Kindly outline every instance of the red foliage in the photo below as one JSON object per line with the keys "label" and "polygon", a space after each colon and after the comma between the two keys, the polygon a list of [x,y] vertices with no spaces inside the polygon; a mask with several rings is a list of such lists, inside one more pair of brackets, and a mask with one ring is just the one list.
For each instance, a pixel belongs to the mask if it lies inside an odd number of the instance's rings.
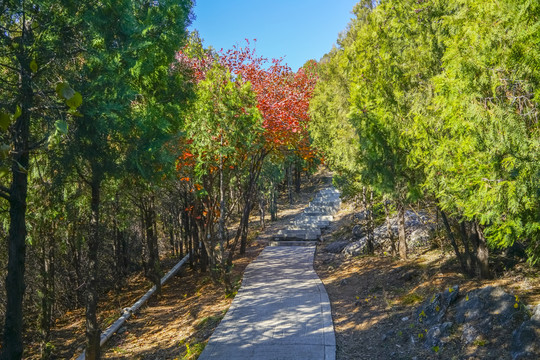
{"label": "red foliage", "polygon": [[194,77],[197,82],[203,80],[206,72],[210,69],[214,61],[217,61],[223,66],[229,69],[234,76],[243,81],[249,81],[257,97],[258,108],[263,117],[263,126],[266,130],[265,135],[267,146],[293,148],[306,154],[310,151],[306,146],[307,135],[308,111],[309,104],[316,81],[315,71],[312,71],[316,63],[311,61],[309,72],[301,68],[295,73],[280,59],[273,59],[269,65],[268,59],[256,55],[255,49],[251,49],[250,42],[246,39],[246,47],[235,46],[229,50],[220,52],[217,58],[207,53],[197,58],[190,57],[179,51],[177,60],[193,69]]}

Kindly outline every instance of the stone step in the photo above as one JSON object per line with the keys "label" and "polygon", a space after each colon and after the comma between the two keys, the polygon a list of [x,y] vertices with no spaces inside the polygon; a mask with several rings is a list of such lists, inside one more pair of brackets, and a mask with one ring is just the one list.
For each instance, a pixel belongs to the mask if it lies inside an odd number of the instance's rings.
{"label": "stone step", "polygon": [[[329,226],[330,220],[316,219],[319,217],[315,216],[307,216],[306,218],[296,219],[290,220],[290,224],[294,226],[311,226],[317,228],[324,228],[328,226]],[[315,219],[310,219],[312,217]]]}
{"label": "stone step", "polygon": [[280,241],[268,241],[267,244],[269,246],[316,246],[317,242],[315,241],[302,241],[286,240],[282,240]]}
{"label": "stone step", "polygon": [[320,237],[320,229],[318,233],[314,231],[296,230],[280,230],[274,238],[274,240],[279,240],[283,239],[290,240],[318,240]]}
{"label": "stone step", "polygon": [[326,189],[324,189],[315,194],[317,195],[315,196],[322,195],[332,195],[332,196],[336,195],[340,195],[342,194],[338,191],[330,190]]}
{"label": "stone step", "polygon": [[[313,225],[313,226],[319,229],[323,229],[327,228],[330,224],[330,222],[328,221],[318,221],[310,223]],[[301,225],[305,224],[306,223],[296,222],[291,223],[294,225],[302,226]]]}
{"label": "stone step", "polygon": [[329,222],[333,221],[333,216],[331,215],[327,215],[321,214],[313,215],[302,213],[301,215],[291,220],[291,223],[296,224],[310,224],[317,225],[322,222]]}
{"label": "stone step", "polygon": [[316,234],[321,235],[321,232],[320,227],[317,226],[312,224],[292,224],[283,229],[278,231],[278,235],[282,233],[284,231],[295,231],[312,232]]}
{"label": "stone step", "polygon": [[334,188],[328,188],[320,190],[318,194],[326,195],[328,194],[332,195],[334,194],[341,195],[341,192],[338,190]]}
{"label": "stone step", "polygon": [[329,200],[333,201],[337,200],[341,200],[341,197],[337,194],[318,194],[312,198],[315,198],[313,199]]}
{"label": "stone step", "polygon": [[337,202],[321,201],[313,200],[315,201],[310,202],[308,206],[311,207],[324,207],[326,206],[338,209],[341,207],[341,201]]}
{"label": "stone step", "polygon": [[310,206],[306,208],[305,208],[303,212],[304,214],[313,216],[313,215],[317,216],[332,215],[338,212],[338,209],[335,208],[330,206],[321,206],[313,207],[315,206]]}

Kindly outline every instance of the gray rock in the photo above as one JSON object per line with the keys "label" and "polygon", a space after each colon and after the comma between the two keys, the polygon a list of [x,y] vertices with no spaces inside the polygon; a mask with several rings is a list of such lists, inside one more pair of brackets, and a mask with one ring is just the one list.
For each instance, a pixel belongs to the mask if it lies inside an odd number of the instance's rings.
{"label": "gray rock", "polygon": [[448,308],[457,298],[459,294],[459,286],[456,285],[451,288],[447,289],[443,292],[434,294],[431,299],[427,299],[417,310],[415,314],[415,321],[425,327],[429,327],[441,322]]}
{"label": "gray rock", "polygon": [[532,309],[532,314],[531,319],[535,321],[540,322],[540,304],[538,304],[534,309],[533,311]]}
{"label": "gray rock", "polygon": [[426,335],[426,340],[424,344],[426,348],[430,349],[435,346],[441,347],[445,343],[444,339],[450,335],[450,331],[453,325],[453,322],[444,322],[443,324],[434,326],[429,329]]}
{"label": "gray rock", "polygon": [[[408,247],[412,249],[422,246],[428,245],[434,234],[434,222],[432,218],[425,213],[421,212],[417,214],[411,211],[407,211],[405,215],[406,235],[407,237]],[[373,230],[374,236],[374,243],[375,247],[379,247],[390,248],[390,238],[388,231],[387,223],[385,222]],[[391,232],[394,239],[398,238],[398,216],[394,216],[389,219]],[[369,215],[369,211],[363,211],[356,214],[355,218],[359,221],[363,222],[367,220]],[[359,241],[366,234],[356,235],[353,233]]]}
{"label": "gray rock", "polygon": [[[517,301],[515,296],[507,293],[500,287],[487,286],[486,287],[469,292],[466,297],[461,299],[456,306],[456,322],[460,324],[467,322],[475,321],[479,325],[479,329],[483,334],[487,334],[494,325],[506,327],[510,326],[515,327],[519,326],[523,321],[528,319],[528,315],[524,307],[520,306],[521,302]],[[517,303],[519,307],[513,307]]]}
{"label": "gray rock", "polygon": [[532,317],[528,320],[522,323],[512,334],[511,354],[514,360],[531,358],[540,358],[540,305],[538,305],[533,312]]}
{"label": "gray rock", "polygon": [[463,326],[461,339],[465,344],[469,344],[474,342],[479,336],[480,335],[477,329],[472,325],[468,323]]}
{"label": "gray rock", "polygon": [[369,218],[369,212],[368,210],[364,210],[360,212],[355,214],[354,216],[356,220],[361,221],[367,221]]}
{"label": "gray rock", "polygon": [[345,246],[342,252],[346,255],[351,256],[355,256],[363,254],[366,250],[367,241],[367,237],[363,237],[363,238],[359,240],[349,244]]}
{"label": "gray rock", "polygon": [[346,241],[336,241],[329,244],[324,248],[324,251],[336,254],[342,252],[345,247],[349,244],[349,242],[345,240]]}
{"label": "gray rock", "polygon": [[363,229],[361,225],[355,225],[352,230],[352,234],[354,238],[354,239],[358,240],[365,236]]}
{"label": "gray rock", "polygon": [[411,232],[408,238],[408,248],[413,249],[419,247],[428,245],[430,240],[434,237],[435,232],[433,228],[429,226],[425,226],[417,228]]}

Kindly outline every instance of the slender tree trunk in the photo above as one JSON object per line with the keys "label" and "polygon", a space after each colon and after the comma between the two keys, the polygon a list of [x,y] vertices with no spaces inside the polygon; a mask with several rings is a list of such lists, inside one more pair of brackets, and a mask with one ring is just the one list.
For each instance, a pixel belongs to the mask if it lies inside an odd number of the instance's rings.
{"label": "slender tree trunk", "polygon": [[146,235],[148,252],[148,275],[150,279],[156,287],[156,294],[160,296],[161,292],[160,271],[159,254],[157,246],[156,219],[156,215],[153,196],[149,200],[148,205],[145,210]]}
{"label": "slender tree trunk", "polygon": [[173,256],[177,256],[178,255],[176,246],[175,245],[175,239],[174,228],[172,224],[172,220],[171,222],[168,226],[169,234],[169,244],[171,248],[171,252]]}
{"label": "slender tree trunk", "polygon": [[180,258],[184,258],[184,247],[185,233],[184,222],[183,218],[182,213],[178,213],[176,217],[178,222],[179,236],[178,238],[177,236],[177,242],[178,250]]}
{"label": "slender tree trunk", "polygon": [[301,189],[301,169],[299,164],[296,164],[295,169],[295,189],[296,193],[300,193]]}
{"label": "slender tree trunk", "polygon": [[195,254],[194,253],[193,240],[194,236],[193,235],[192,224],[192,220],[187,213],[188,212],[185,212],[185,216],[186,222],[185,221],[186,237],[186,246],[187,250],[189,253],[189,260],[190,268],[193,269],[194,267],[194,258]]}
{"label": "slender tree trunk", "polygon": [[405,222],[405,207],[403,203],[399,202],[398,205],[398,220],[399,226],[398,224],[399,239],[398,246],[399,254],[402,259],[407,259],[407,245],[406,241]]}
{"label": "slender tree trunk", "polygon": [[474,270],[476,267],[476,259],[474,255],[471,251],[469,245],[469,235],[466,228],[466,222],[462,220],[459,224],[460,235],[464,249],[466,264],[472,276],[474,276]]}
{"label": "slender tree trunk", "polygon": [[365,219],[362,224],[367,234],[367,251],[369,254],[373,254],[373,250],[374,248],[372,240],[371,227],[371,226],[370,222],[372,217],[371,218],[370,212],[371,210],[367,200],[367,190],[365,186],[362,189],[362,199],[365,215]]}
{"label": "slender tree trunk", "polygon": [[471,276],[471,271],[463,257],[463,256],[460,251],[451,228],[448,220],[446,215],[443,211],[439,209],[445,228],[456,256],[457,257],[461,267],[463,273],[467,275],[467,276]]}
{"label": "slender tree trunk", "polygon": [[51,349],[48,345],[50,338],[50,333],[55,292],[54,291],[54,283],[55,271],[54,240],[52,236],[46,236],[47,240],[43,242],[42,248],[41,267],[41,289],[42,293],[41,304],[40,325],[41,339],[41,360],[51,359]]}
{"label": "slender tree trunk", "polygon": [[67,243],[68,243],[70,251],[70,264],[75,275],[75,279],[74,283],[76,284],[74,292],[75,300],[74,306],[77,307],[85,303],[83,291],[82,290],[85,280],[81,271],[82,264],[81,263],[81,250],[80,246],[81,242],[76,238],[78,234],[78,229],[71,224],[68,227]]}
{"label": "slender tree trunk", "polygon": [[[219,173],[219,181],[220,211],[218,223],[219,230],[219,240],[222,247],[226,240],[225,227],[225,215],[226,211],[225,200],[225,190],[223,170],[223,158],[220,154]],[[223,145],[223,137],[221,137],[221,145]]]}
{"label": "slender tree trunk", "polygon": [[23,12],[22,23],[22,29],[20,52],[17,56],[20,64],[20,76],[21,96],[20,100],[22,113],[13,126],[13,135],[12,162],[11,166],[12,180],[9,191],[9,215],[10,221],[8,239],[8,260],[7,275],[5,284],[6,290],[6,312],[3,337],[3,347],[0,351],[0,360],[20,360],[23,353],[23,299],[25,287],[24,280],[26,249],[26,237],[27,233],[26,224],[29,154],[30,121],[31,117],[30,111],[33,106],[33,95],[32,82],[29,65],[30,61],[26,48],[32,41],[32,35],[26,24],[26,19]]}
{"label": "slender tree trunk", "polygon": [[[113,245],[115,264],[115,268],[116,278],[120,280],[115,282],[115,288],[118,293],[121,289],[124,276],[124,263],[123,265],[124,255],[122,249],[122,232],[119,228],[118,221],[116,216],[113,217],[114,241]],[[115,211],[117,214],[120,210],[119,201],[119,196],[116,192],[115,199]]]}
{"label": "slender tree trunk", "polygon": [[478,222],[474,222],[473,226],[477,237],[478,235],[478,246],[476,255],[477,259],[478,267],[479,265],[480,278],[485,279],[491,279],[491,272],[489,266],[489,252],[486,241],[485,237],[483,236],[483,232]]}
{"label": "slender tree trunk", "polygon": [[292,166],[293,165],[289,164],[286,169],[287,185],[288,194],[289,204],[292,205],[293,203],[292,181]]}
{"label": "slender tree trunk", "polygon": [[387,231],[387,235],[390,241],[391,247],[391,256],[393,257],[397,255],[397,251],[396,246],[394,234],[392,230],[392,226],[390,222],[390,213],[387,201],[384,201],[385,215],[386,219]]}
{"label": "slender tree trunk", "polygon": [[274,182],[271,182],[270,187],[270,211],[271,221],[277,221],[277,200],[275,184]]}
{"label": "slender tree trunk", "polygon": [[374,209],[373,204],[373,192],[371,189],[370,193],[369,210],[368,217],[369,215],[368,222],[368,252],[371,254],[375,253],[374,252],[374,218],[373,213]]}
{"label": "slender tree trunk", "polygon": [[89,264],[86,289],[86,360],[97,360],[101,358],[100,345],[100,337],[101,331],[98,324],[97,317],[98,291],[98,254],[100,239],[100,188],[101,182],[95,174],[91,183],[91,214],[90,235],[87,241],[88,245],[88,258]]}
{"label": "slender tree trunk", "polygon": [[140,214],[141,238],[141,245],[142,249],[141,254],[141,262],[145,276],[147,276],[149,270],[147,265],[148,263],[147,259],[148,255],[147,244],[148,240],[147,239],[147,232],[146,215],[146,211],[144,207],[145,206],[142,197],[141,200]]}
{"label": "slender tree trunk", "polygon": [[209,260],[208,258],[208,254],[207,250],[203,241],[199,241],[200,262],[200,264],[201,272],[205,273],[208,269]]}
{"label": "slender tree trunk", "polygon": [[246,249],[247,245],[247,237],[249,222],[249,216],[251,212],[252,208],[252,196],[255,190],[255,185],[259,177],[263,160],[266,155],[263,153],[258,157],[254,156],[251,161],[249,178],[248,183],[245,189],[244,200],[245,202],[243,214],[240,225],[241,232],[240,233],[241,237],[240,244],[240,253],[241,255],[245,254]]}
{"label": "slender tree trunk", "polygon": [[126,232],[123,230],[121,230],[118,235],[119,235],[119,239],[121,248],[121,275],[124,279],[127,276],[128,272],[128,270],[131,260],[129,252],[129,248],[128,239]]}
{"label": "slender tree trunk", "polygon": [[246,194],[246,200],[242,218],[240,229],[241,229],[240,234],[241,238],[240,245],[240,254],[244,255],[246,250],[247,244],[247,231],[249,224],[249,217],[251,210],[251,203],[250,194]]}
{"label": "slender tree trunk", "polygon": [[260,217],[261,229],[264,230],[265,228],[265,218],[266,202],[266,198],[262,192],[259,192],[259,209]]}

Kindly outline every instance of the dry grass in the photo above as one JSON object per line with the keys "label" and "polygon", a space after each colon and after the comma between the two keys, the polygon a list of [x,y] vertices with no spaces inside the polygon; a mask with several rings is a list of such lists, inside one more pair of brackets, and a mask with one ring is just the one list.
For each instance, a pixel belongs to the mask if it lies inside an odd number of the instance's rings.
{"label": "dry grass", "polygon": [[[535,305],[540,303],[540,272],[524,263],[520,263],[512,269],[500,274],[496,279],[483,281],[465,278],[459,271],[459,265],[450,250],[442,251],[438,249],[422,249],[411,255],[409,260],[405,261],[382,255],[347,258],[342,255],[329,254],[322,251],[325,244],[318,248],[315,261],[315,267],[329,294],[336,335],[338,360],[379,359],[507,359],[509,355],[507,350],[502,351],[501,346],[493,339],[480,339],[469,346],[463,346],[457,336],[447,345],[435,352],[417,344],[422,341],[426,329],[421,329],[411,320],[414,311],[420,303],[434,294],[456,284],[460,286],[460,293],[464,294],[474,289],[490,285],[503,287],[507,292],[516,294],[528,304]],[[333,240],[342,240],[350,237],[350,233],[344,233],[343,229],[351,229],[353,206],[344,206],[332,228],[326,237]],[[412,340],[416,341],[416,346],[410,346]]]}
{"label": "dry grass", "polygon": [[[138,313],[133,315],[122,329],[103,347],[103,358],[110,359],[195,359],[204,347],[210,336],[228,309],[233,299],[225,296],[223,287],[212,282],[207,275],[185,267],[164,285],[161,298],[153,297]],[[313,177],[311,183],[303,184],[302,192],[294,195],[294,203],[289,205],[285,192],[280,195],[278,221],[272,222],[267,219],[267,226],[265,230],[260,229],[259,218],[254,216],[250,220],[250,231],[253,240],[248,245],[246,256],[234,258],[233,279],[240,283],[245,268],[263,249],[267,240],[271,240],[277,230],[283,228],[288,221],[306,206],[315,192],[329,183],[329,173],[323,170]],[[58,319],[53,329],[51,342],[54,347],[54,359],[74,359],[82,352],[84,345],[84,308],[68,312]],[[126,285],[119,293],[112,291],[100,299],[99,316],[102,330],[119,317],[121,309],[130,306],[151,287],[151,283],[146,280],[142,274],[136,274],[129,279]],[[39,359],[39,344],[28,338],[25,353],[25,359]],[[163,267],[167,269],[173,266],[177,260],[167,259]]]}

